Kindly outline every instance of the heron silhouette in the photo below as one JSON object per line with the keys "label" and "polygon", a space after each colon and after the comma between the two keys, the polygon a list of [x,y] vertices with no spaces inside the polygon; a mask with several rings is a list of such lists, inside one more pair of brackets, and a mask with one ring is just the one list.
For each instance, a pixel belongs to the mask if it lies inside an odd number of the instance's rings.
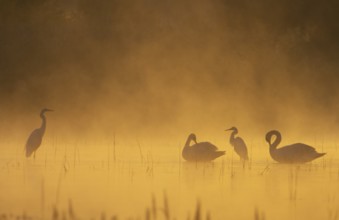
{"label": "heron silhouette", "polygon": [[[308,145],[301,143],[297,143],[278,148],[277,150],[277,147],[281,141],[281,135],[279,131],[275,130],[270,130],[266,135],[266,141],[268,142],[269,146],[269,151],[272,158],[276,161],[280,163],[304,163],[309,162],[315,159],[325,155],[327,153],[320,153],[316,152],[315,148],[312,147]],[[272,136],[275,136],[275,139],[273,143],[272,142]]]}
{"label": "heron silhouette", "polygon": [[34,159],[35,157],[35,153],[36,151],[39,147],[41,145],[42,139],[46,129],[46,121],[45,112],[52,111],[54,111],[50,109],[45,108],[41,110],[40,116],[42,120],[42,122],[41,127],[34,130],[30,135],[26,143],[25,150],[26,148],[26,157],[30,157],[34,152]]}
{"label": "heron silhouette", "polygon": [[[208,142],[202,142],[198,143],[196,140],[196,135],[192,133],[188,137],[184,147],[182,153],[183,158],[188,161],[200,162],[204,162],[211,161],[225,154],[225,151],[219,151],[217,147],[214,145]],[[190,145],[190,144],[192,140],[196,144]]]}
{"label": "heron silhouette", "polygon": [[238,134],[238,130],[236,127],[232,127],[224,131],[233,131],[231,134],[230,139],[230,143],[234,148],[235,152],[239,155],[240,159],[246,161],[244,160],[248,160],[248,152],[247,147],[244,141],[241,137],[235,137],[236,134]]}

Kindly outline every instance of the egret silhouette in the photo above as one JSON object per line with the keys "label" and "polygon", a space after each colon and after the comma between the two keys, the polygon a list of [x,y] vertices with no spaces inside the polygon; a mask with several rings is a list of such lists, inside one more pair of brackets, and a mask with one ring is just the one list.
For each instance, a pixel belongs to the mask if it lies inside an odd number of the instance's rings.
{"label": "egret silhouette", "polygon": [[[277,147],[281,141],[281,136],[280,132],[276,130],[271,130],[273,131],[269,131],[266,135],[266,141],[268,142],[269,146],[269,151],[272,158],[276,161],[282,163],[304,163],[309,162],[315,159],[325,155],[327,153],[320,153],[316,152],[315,148],[312,147],[308,145],[301,143],[297,143],[285,146],[278,149],[277,148]],[[272,140],[272,136],[275,136],[275,139],[273,143],[271,142]]]}
{"label": "egret silhouette", "polygon": [[235,137],[236,134],[238,134],[238,129],[235,127],[233,127],[224,131],[233,131],[231,134],[230,139],[230,143],[234,148],[235,151],[239,156],[241,160],[248,160],[248,152],[247,147],[244,141],[241,137]]}
{"label": "egret silhouette", "polygon": [[41,127],[34,130],[30,135],[26,143],[25,150],[26,148],[26,157],[30,157],[34,152],[34,159],[35,157],[35,153],[36,151],[39,147],[41,145],[42,139],[46,129],[46,121],[45,112],[52,111],[54,111],[50,109],[45,108],[41,110],[40,117],[42,118],[42,122]]}
{"label": "egret silhouette", "polygon": [[[218,151],[218,148],[214,145],[208,142],[203,142],[197,143],[196,139],[196,135],[192,133],[188,137],[182,152],[182,155],[185,160],[190,161],[198,162],[203,161],[211,161],[225,154],[225,151]],[[193,140],[195,144],[191,146],[190,144]]]}

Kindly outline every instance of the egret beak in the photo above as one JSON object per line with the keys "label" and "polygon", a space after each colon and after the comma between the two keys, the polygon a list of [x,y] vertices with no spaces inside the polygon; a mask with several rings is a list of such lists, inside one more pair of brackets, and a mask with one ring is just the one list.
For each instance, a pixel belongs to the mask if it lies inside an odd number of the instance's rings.
{"label": "egret beak", "polygon": [[229,131],[233,129],[231,128],[229,129],[223,130],[225,131]]}
{"label": "egret beak", "polygon": [[49,109],[44,110],[47,111],[53,111],[55,110]]}

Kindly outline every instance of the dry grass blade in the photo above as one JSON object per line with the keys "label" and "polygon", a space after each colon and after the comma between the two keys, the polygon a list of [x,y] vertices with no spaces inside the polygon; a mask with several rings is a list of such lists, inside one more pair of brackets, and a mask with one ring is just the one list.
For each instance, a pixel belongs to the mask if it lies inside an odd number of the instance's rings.
{"label": "dry grass blade", "polygon": [[195,213],[194,220],[201,220],[201,209],[200,200],[199,202],[198,200],[196,209]]}
{"label": "dry grass blade", "polygon": [[157,219],[157,212],[156,199],[154,194],[152,194],[152,211],[153,219],[157,220],[155,219]]}
{"label": "dry grass blade", "polygon": [[163,210],[164,214],[166,220],[169,220],[170,218],[169,207],[168,200],[166,192],[164,192],[164,206]]}

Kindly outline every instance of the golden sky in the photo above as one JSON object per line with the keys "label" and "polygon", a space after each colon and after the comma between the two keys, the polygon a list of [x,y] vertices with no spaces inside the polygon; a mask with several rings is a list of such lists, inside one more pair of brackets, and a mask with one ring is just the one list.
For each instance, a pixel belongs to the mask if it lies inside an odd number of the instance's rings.
{"label": "golden sky", "polygon": [[238,2],[217,0],[211,1],[108,1],[31,1],[27,2],[1,1],[0,21],[1,29],[0,89],[2,124],[0,131],[4,133],[34,124],[40,110],[44,107],[53,108],[56,130],[67,129],[73,133],[103,133],[107,131],[129,132],[138,137],[150,132],[164,135],[176,135],[192,131],[213,132],[236,125],[249,134],[261,135],[272,128],[300,132],[304,135],[334,135],[339,127],[338,114],[338,33],[336,3],[323,4],[316,1],[301,2],[281,1]]}

